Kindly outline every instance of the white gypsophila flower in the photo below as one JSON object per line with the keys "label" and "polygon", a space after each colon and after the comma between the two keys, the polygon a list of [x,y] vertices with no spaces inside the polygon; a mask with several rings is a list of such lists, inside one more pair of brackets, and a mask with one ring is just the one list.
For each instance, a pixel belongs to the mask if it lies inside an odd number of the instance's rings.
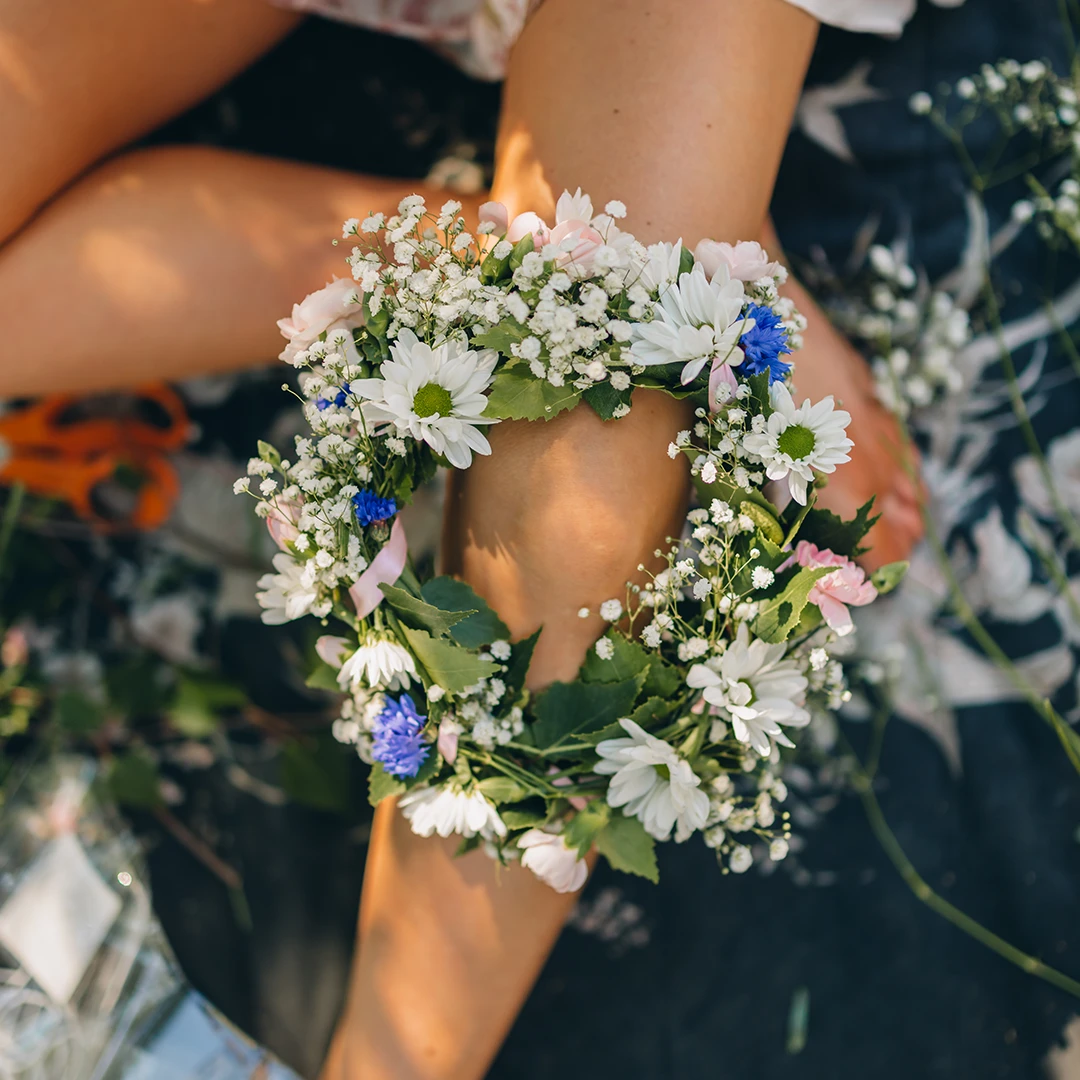
{"label": "white gypsophila flower", "polygon": [[691,767],[669,744],[647,733],[634,721],[624,717],[619,722],[629,737],[601,741],[595,748],[600,760],[593,770],[599,774],[613,774],[606,795],[608,804],[615,808],[624,806],[624,813],[638,818],[651,836],[662,841],[669,839],[674,826],[676,842],[684,842],[695,830],[703,828],[709,812],[708,796],[700,787],[700,780]]}
{"label": "white gypsophila flower", "polygon": [[614,645],[611,639],[606,637],[602,637],[596,641],[594,648],[596,654],[600,659],[605,660],[611,659],[614,654]]}
{"label": "white gypsophila flower", "polygon": [[562,893],[576,892],[583,886],[588,876],[588,866],[575,849],[567,847],[563,836],[532,828],[519,838],[517,843],[522,852],[521,863],[556,891]]}
{"label": "white gypsophila flower", "polygon": [[444,455],[456,468],[466,468],[471,464],[473,452],[488,456],[492,449],[478,426],[498,422],[483,415],[487,402],[484,392],[490,385],[498,357],[490,350],[481,353],[469,350],[464,342],[454,338],[433,348],[419,341],[411,330],[402,329],[391,347],[392,359],[380,367],[381,378],[361,380],[351,383],[351,391],[364,400],[364,418],[375,423],[389,421],[401,432],[427,443],[435,452]]}
{"label": "white gypsophila flower", "polygon": [[343,662],[336,679],[343,689],[356,690],[362,688],[393,690],[408,688],[413,678],[418,678],[413,657],[404,647],[393,641],[371,637]]}
{"label": "white gypsophila flower", "polygon": [[609,622],[615,622],[619,620],[623,613],[622,603],[617,599],[610,599],[600,604],[599,613],[602,619]]}
{"label": "white gypsophila flower", "polygon": [[732,872],[741,874],[749,870],[753,863],[753,855],[751,849],[743,845],[736,845],[732,850],[729,857],[729,867]]}
{"label": "white gypsophila flower", "polygon": [[788,747],[794,746],[783,732],[782,726],[802,727],[810,722],[810,713],[802,707],[808,683],[797,661],[785,659],[786,643],[770,644],[759,639],[751,641],[747,626],[744,622],[739,627],[737,635],[721,656],[703,664],[695,664],[687,674],[687,685],[693,689],[700,689],[705,702],[723,710],[730,718],[735,739],[752,746],[763,758],[771,753],[773,741]]}
{"label": "white gypsophila flower", "polygon": [[505,837],[507,829],[493,806],[476,787],[468,795],[452,781],[438,787],[414,788],[399,799],[398,807],[409,821],[413,832],[426,838],[436,834],[444,838],[455,834],[468,838],[478,835],[489,840],[494,836]]}
{"label": "white gypsophila flower", "polygon": [[269,573],[262,576],[256,584],[261,591],[256,594],[256,599],[264,609],[261,618],[266,625],[277,625],[297,619],[313,611],[318,599],[318,589],[316,581],[317,568],[311,560],[299,562],[287,554],[278,552],[272,559],[276,574]]}
{"label": "white gypsophila flower", "polygon": [[740,318],[745,297],[743,283],[731,277],[724,263],[710,281],[698,265],[689,273],[681,274],[676,284],[662,288],[652,321],[633,323],[631,355],[636,362],[646,366],[682,363],[681,383],[686,384],[694,380],[710,359],[735,367],[745,358],[737,343],[743,332],[753,326],[752,321]]}
{"label": "white gypsophila flower", "polygon": [[836,408],[831,395],[813,405],[807,398],[797,409],[787,387],[779,380],[770,386],[770,398],[773,411],[767,420],[763,431],[746,433],[742,440],[744,449],[762,459],[768,478],[775,481],[787,478],[792,498],[801,505],[806,505],[807,485],[813,481],[815,470],[826,473],[835,471],[836,466],[850,460],[849,453],[854,444],[846,435],[846,428],[852,418],[847,412]]}

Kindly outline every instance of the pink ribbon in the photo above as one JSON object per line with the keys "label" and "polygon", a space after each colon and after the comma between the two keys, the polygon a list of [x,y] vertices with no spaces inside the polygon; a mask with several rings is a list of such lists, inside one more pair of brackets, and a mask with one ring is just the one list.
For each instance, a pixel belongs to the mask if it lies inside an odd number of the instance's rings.
{"label": "pink ribbon", "polygon": [[379,587],[383,583],[393,584],[397,581],[405,567],[407,559],[407,542],[404,528],[399,518],[395,518],[388,541],[349,591],[359,617],[364,618],[372,612],[385,597]]}

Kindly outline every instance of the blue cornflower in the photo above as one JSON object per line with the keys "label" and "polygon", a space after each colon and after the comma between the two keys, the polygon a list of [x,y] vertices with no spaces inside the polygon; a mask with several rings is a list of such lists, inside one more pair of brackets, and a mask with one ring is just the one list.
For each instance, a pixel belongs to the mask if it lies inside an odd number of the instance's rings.
{"label": "blue cornflower", "polygon": [[364,489],[353,496],[352,501],[357,519],[361,526],[367,526],[375,522],[387,520],[397,512],[397,502],[392,498],[382,498],[370,489]]}
{"label": "blue cornflower", "polygon": [[430,753],[430,745],[421,736],[427,717],[417,713],[413,700],[408,694],[402,694],[397,701],[388,696],[384,708],[375,719],[372,757],[382,764],[388,774],[400,778],[415,776]]}
{"label": "blue cornflower", "polygon": [[755,326],[740,338],[739,344],[745,353],[745,360],[737,369],[742,375],[753,375],[769,370],[770,383],[782,379],[790,371],[791,365],[781,360],[779,356],[792,353],[787,338],[787,332],[775,312],[767,306],[750,303],[743,316],[755,319]]}
{"label": "blue cornflower", "polygon": [[315,403],[318,410],[323,411],[332,404],[342,408],[346,403],[348,395],[350,391],[350,384],[346,381],[331,398],[322,397],[318,397]]}

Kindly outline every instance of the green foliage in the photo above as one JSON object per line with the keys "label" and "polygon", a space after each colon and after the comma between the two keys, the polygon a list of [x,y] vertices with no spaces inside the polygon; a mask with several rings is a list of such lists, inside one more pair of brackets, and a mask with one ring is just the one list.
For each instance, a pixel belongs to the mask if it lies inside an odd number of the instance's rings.
{"label": "green foliage", "polygon": [[441,606],[415,597],[406,590],[384,583],[379,586],[386,598],[388,603],[396,612],[402,623],[415,629],[425,630],[437,637],[446,636],[454,625],[476,613],[477,609],[444,610]]}
{"label": "green foliage", "polygon": [[165,713],[171,724],[178,732],[193,738],[205,737],[217,729],[221,712],[238,708],[246,702],[246,696],[240,688],[228,682],[205,675],[192,673],[179,673],[175,697]]}
{"label": "green foliage", "polygon": [[756,635],[767,642],[777,644],[787,640],[796,626],[808,601],[809,593],[818,579],[834,571],[831,567],[815,568],[801,568],[793,575],[779,594],[763,602],[752,628]]}
{"label": "green foliage", "polygon": [[884,595],[892,591],[899,585],[907,571],[909,565],[909,561],[899,561],[882,566],[871,575],[871,580],[880,595]]}
{"label": "green foliage", "polygon": [[751,519],[763,537],[778,548],[784,542],[784,532],[774,513],[756,502],[746,499],[739,504],[738,512],[745,515]]}
{"label": "green foliage", "polygon": [[372,767],[369,774],[369,782],[368,801],[371,806],[375,807],[386,798],[402,794],[406,791],[406,786],[403,782],[388,774],[380,763],[375,763]]}
{"label": "green foliage", "polygon": [[751,393],[749,400],[751,413],[759,413],[767,418],[772,414],[772,408],[769,387],[769,374],[768,371],[749,376],[747,380]]}
{"label": "green foliage", "polygon": [[596,413],[601,419],[606,421],[614,419],[614,411],[622,405],[630,405],[632,394],[632,388],[620,391],[615,389],[607,379],[592,386],[583,392],[582,398]]}
{"label": "green foliage", "polygon": [[309,688],[331,692],[340,692],[341,688],[337,680],[337,669],[332,667],[320,658],[318,658],[310,673],[305,680],[305,685]]}
{"label": "green foliage", "polygon": [[123,805],[144,809],[153,809],[163,805],[156,763],[147,755],[139,750],[132,750],[116,757],[107,775],[107,784],[114,798]]}
{"label": "green foliage", "polygon": [[257,445],[259,457],[264,461],[268,462],[276,468],[280,467],[281,458],[280,454],[273,445],[263,440],[258,440]]}
{"label": "green foliage", "polygon": [[535,245],[532,233],[526,233],[514,246],[508,258],[508,262],[510,270],[515,270],[521,265],[525,255],[535,250]]}
{"label": "green foliage", "polygon": [[649,668],[652,657],[638,642],[630,639],[612,627],[603,637],[612,643],[613,653],[610,659],[602,659],[594,648],[590,648],[582,665],[579,673],[582,680],[588,683],[601,683],[620,682],[634,677]]}
{"label": "green foliage", "polygon": [[537,697],[534,712],[536,719],[530,728],[537,747],[548,750],[573,742],[579,737],[604,728],[627,715],[638,695],[645,678],[642,673],[622,682],[604,683],[554,683]]}
{"label": "green foliage", "polygon": [[344,750],[327,731],[314,736],[291,740],[284,745],[281,758],[281,783],[288,795],[297,802],[315,809],[343,813],[349,809],[348,761]]}
{"label": "green foliage", "polygon": [[596,836],[595,843],[597,849],[615,870],[642,876],[655,884],[659,880],[654,841],[637,819],[616,814]]}
{"label": "green foliage", "polygon": [[564,834],[565,843],[572,848],[576,848],[580,856],[585,856],[592,847],[599,833],[608,825],[612,813],[606,802],[595,800],[586,805],[584,810],[579,811],[567,824]]}
{"label": "green foliage", "polygon": [[491,348],[505,357],[515,360],[511,349],[512,345],[519,344],[532,333],[529,328],[508,317],[495,326],[475,334],[471,337],[471,345],[475,348]]}
{"label": "green foliage", "polygon": [[496,805],[519,802],[536,793],[533,789],[526,787],[518,781],[509,777],[501,776],[491,776],[480,781],[477,786],[487,799]]}
{"label": "green foliage", "polygon": [[74,735],[87,735],[97,730],[106,719],[106,711],[103,705],[76,691],[69,690],[61,693],[56,700],[54,710],[54,719],[63,730]]}
{"label": "green foliage", "polygon": [[581,393],[571,385],[556,387],[545,379],[538,379],[525,367],[517,365],[502,368],[494,377],[484,415],[498,419],[550,420],[560,413],[574,407],[578,402]]}
{"label": "green foliage", "polygon": [[428,580],[421,588],[421,594],[427,603],[445,612],[464,613],[460,621],[455,620],[449,633],[457,643],[467,648],[476,648],[509,638],[510,631],[489,605],[467,583],[446,575]]}
{"label": "green foliage", "polygon": [[521,696],[524,689],[525,680],[535,647],[542,631],[541,627],[528,637],[512,645],[511,657],[507,665],[507,670],[502,677],[508,691],[504,696],[505,701],[512,702]]}
{"label": "green foliage", "polygon": [[681,247],[679,265],[679,274],[688,273],[692,272],[694,265],[694,258],[692,250],[688,248],[685,245]]}
{"label": "green foliage", "polygon": [[815,507],[808,512],[798,532],[798,539],[810,542],[821,548],[827,548],[836,553],[854,558],[868,549],[858,546],[880,515],[871,516],[874,501],[872,497],[866,504],[859,508],[854,519],[846,522],[830,511]]}
{"label": "green foliage", "polygon": [[483,660],[475,653],[447,639],[434,638],[425,631],[402,625],[402,631],[415,657],[426,671],[431,681],[437,683],[452,693],[460,693],[480,679],[495,674],[499,667],[494,661]]}

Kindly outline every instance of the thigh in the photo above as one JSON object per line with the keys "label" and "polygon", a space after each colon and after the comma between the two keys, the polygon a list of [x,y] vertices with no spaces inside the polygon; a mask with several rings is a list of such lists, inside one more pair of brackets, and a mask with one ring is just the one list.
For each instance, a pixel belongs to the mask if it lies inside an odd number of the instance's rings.
{"label": "thigh", "polygon": [[6,240],[50,197],[93,162],[205,97],[281,38],[295,25],[296,17],[276,9],[264,0],[0,0],[0,141],[6,160],[0,174],[0,241]]}

